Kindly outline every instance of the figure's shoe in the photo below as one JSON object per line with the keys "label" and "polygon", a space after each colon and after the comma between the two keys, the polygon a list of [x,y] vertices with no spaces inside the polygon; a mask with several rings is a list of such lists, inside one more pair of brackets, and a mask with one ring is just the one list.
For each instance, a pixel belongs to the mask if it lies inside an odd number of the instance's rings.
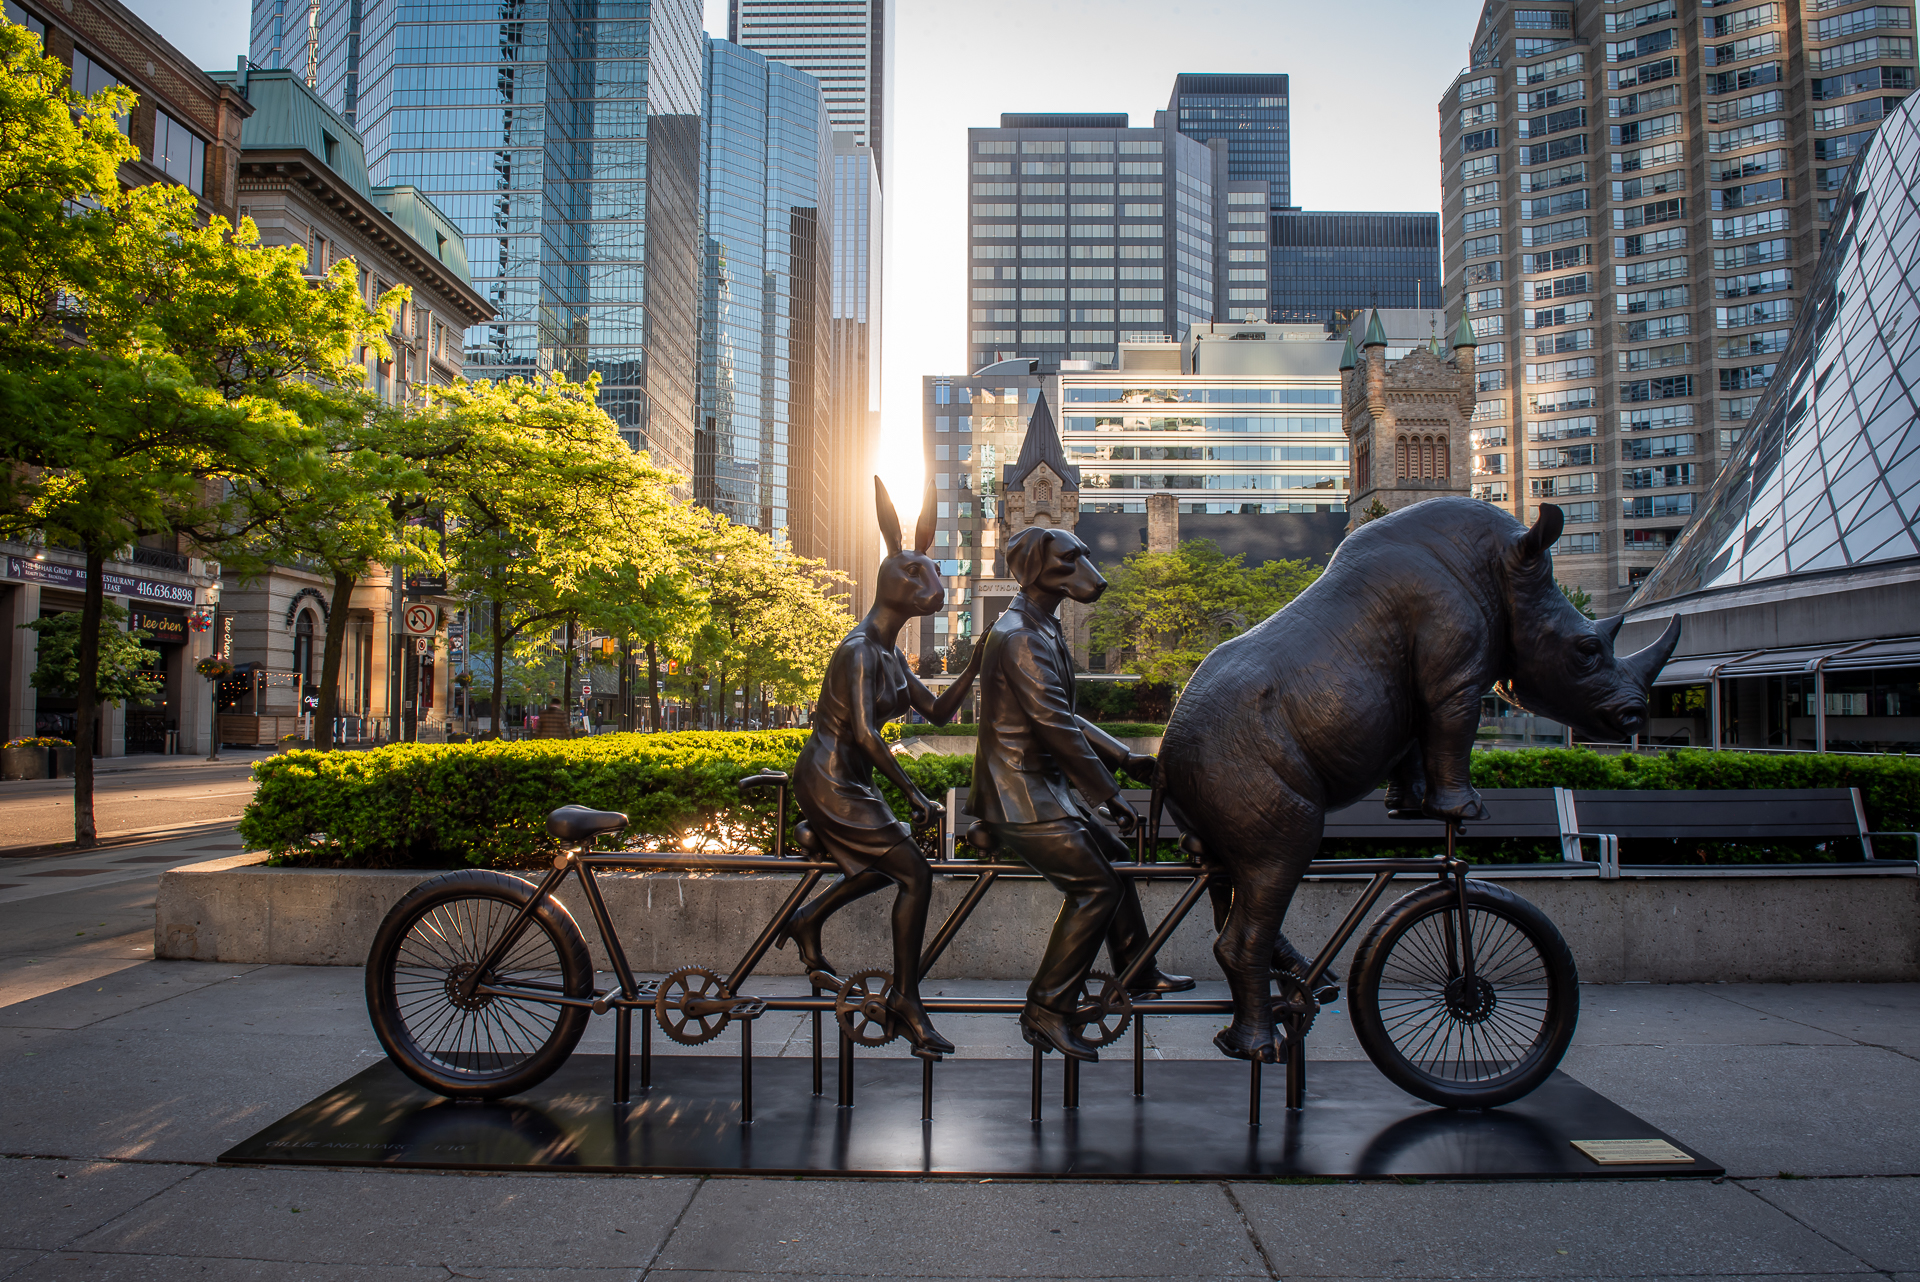
{"label": "figure's shoe", "polygon": [[822,953],[820,939],[820,924],[814,921],[804,905],[792,915],[775,935],[774,946],[783,948],[789,940],[793,942],[812,984],[824,988],[838,988],[842,982],[832,964]]}
{"label": "figure's shoe", "polygon": [[901,1023],[903,1032],[910,1044],[911,1053],[920,1058],[935,1060],[955,1052],[955,1046],[935,1030],[928,1013],[920,1002],[905,1003],[890,992],[886,1001],[887,1009]]}
{"label": "figure's shoe", "polygon": [[1192,977],[1163,972],[1154,967],[1141,976],[1129,989],[1129,996],[1136,999],[1151,999],[1162,994],[1189,991],[1196,987],[1196,982]]}
{"label": "figure's shoe", "polygon": [[1019,1018],[1024,1040],[1044,1052],[1056,1049],[1070,1058],[1086,1062],[1097,1062],[1099,1057],[1096,1049],[1086,1043],[1077,1035],[1065,1016],[1029,1001]]}
{"label": "figure's shoe", "polygon": [[[1297,977],[1303,977],[1311,970],[1312,962],[1284,937],[1274,950],[1271,961],[1272,969],[1276,972],[1288,972]],[[1313,991],[1314,1000],[1322,1004],[1327,1004],[1339,1000],[1341,977],[1333,968],[1329,967]]]}

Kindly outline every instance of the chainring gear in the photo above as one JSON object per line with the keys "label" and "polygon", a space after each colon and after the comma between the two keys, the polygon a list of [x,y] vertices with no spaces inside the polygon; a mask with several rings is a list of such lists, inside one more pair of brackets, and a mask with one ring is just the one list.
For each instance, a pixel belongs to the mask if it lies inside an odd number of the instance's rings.
{"label": "chainring gear", "polygon": [[886,998],[893,976],[890,970],[873,969],[857,972],[844,981],[835,997],[835,1017],[844,1035],[856,1044],[868,1047],[884,1046],[899,1036],[901,1023],[886,1006]]}
{"label": "chainring gear", "polygon": [[732,1018],[728,1007],[696,1013],[687,1010],[687,1003],[694,1001],[721,1001],[730,999],[725,982],[716,974],[702,967],[688,966],[676,970],[660,981],[654,1003],[655,1016],[663,1032],[673,1040],[685,1045],[699,1045],[711,1040],[723,1031]]}
{"label": "chainring gear", "polygon": [[[1085,987],[1072,1019],[1074,1028],[1081,1040],[1096,1048],[1110,1045],[1124,1035],[1131,1023],[1134,1012],[1132,999],[1113,975],[1096,970],[1088,973]],[[1088,998],[1097,986],[1098,997]]]}

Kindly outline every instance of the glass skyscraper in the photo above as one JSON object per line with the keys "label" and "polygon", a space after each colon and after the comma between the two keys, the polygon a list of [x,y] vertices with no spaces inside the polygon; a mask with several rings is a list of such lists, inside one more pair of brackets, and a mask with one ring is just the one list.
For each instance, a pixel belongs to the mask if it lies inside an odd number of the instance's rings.
{"label": "glass skyscraper", "polygon": [[[419,0],[323,0],[319,12],[315,88],[365,137],[370,179],[376,185],[414,184],[452,217],[464,232],[475,286],[499,312],[495,320],[466,335],[466,369],[475,378],[551,371],[578,380],[599,373],[602,401],[630,443],[689,475],[694,464],[695,354],[699,307],[699,168],[702,42],[700,12],[693,0],[578,5],[566,0],[427,5]],[[286,36],[285,0],[255,0],[253,58],[275,67],[298,45]]]}
{"label": "glass skyscraper", "polygon": [[890,139],[892,0],[730,0],[729,31],[731,42],[811,75],[820,85],[832,128],[832,196],[821,208],[830,228],[831,284],[829,351],[829,416],[825,439],[814,451],[815,465],[803,471],[796,463],[792,484],[811,493],[816,554],[853,581],[852,604],[857,614],[866,610],[868,580],[883,554],[873,513],[870,478],[876,469],[879,437],[882,252],[886,212],[881,183]]}
{"label": "glass skyscraper", "polygon": [[1292,206],[1290,163],[1289,78],[1286,74],[1181,74],[1176,77],[1167,114],[1180,133],[1203,142],[1218,138],[1227,140],[1227,178],[1233,182],[1258,181],[1267,183],[1270,207],[1276,211]]}
{"label": "glass skyscraper", "polygon": [[1271,214],[1271,306],[1274,320],[1293,323],[1315,322],[1340,324],[1366,308],[1423,309],[1442,306],[1438,213],[1311,212],[1294,210]]}
{"label": "glass skyscraper", "polygon": [[694,487],[696,502],[770,534],[785,531],[802,555],[825,556],[824,497],[813,492],[826,476],[831,278],[828,203],[835,160],[825,97],[814,77],[725,41],[707,40],[701,186],[705,219],[705,268],[700,350],[700,390]]}

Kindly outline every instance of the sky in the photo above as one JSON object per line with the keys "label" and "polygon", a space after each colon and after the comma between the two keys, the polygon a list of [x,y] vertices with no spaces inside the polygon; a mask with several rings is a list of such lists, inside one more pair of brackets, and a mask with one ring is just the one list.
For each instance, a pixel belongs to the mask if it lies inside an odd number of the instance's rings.
{"label": "sky", "polygon": [[[1324,0],[1035,0],[896,0],[893,172],[885,179],[890,221],[884,304],[882,473],[896,496],[919,493],[920,387],[924,374],[966,374],[968,127],[995,126],[1000,112],[1126,111],[1137,127],[1149,127],[1179,72],[1282,72],[1291,75],[1293,199],[1308,210],[1432,211],[1440,206],[1437,102],[1463,64],[1482,0],[1381,0],[1366,7]],[[249,11],[245,0],[126,0],[136,13],[205,68],[230,68],[246,49]],[[705,0],[707,31],[725,36],[727,0]]]}

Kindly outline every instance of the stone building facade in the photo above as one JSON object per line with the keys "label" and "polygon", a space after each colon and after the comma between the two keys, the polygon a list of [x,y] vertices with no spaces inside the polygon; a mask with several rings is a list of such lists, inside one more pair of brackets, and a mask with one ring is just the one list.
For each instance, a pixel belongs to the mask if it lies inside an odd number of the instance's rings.
{"label": "stone building facade", "polygon": [[[412,291],[388,335],[392,360],[362,348],[368,386],[389,403],[406,403],[463,375],[463,334],[493,317],[493,310],[471,286],[464,239],[451,219],[413,186],[371,186],[360,135],[291,71],[244,68],[218,78],[239,87],[256,111],[244,127],[238,173],[238,213],[256,221],[263,244],[304,249],[310,275],[318,277],[344,258],[356,264],[361,292],[371,302],[396,285]],[[264,575],[243,581],[229,577],[219,611],[220,644],[237,669],[221,689],[222,741],[263,744],[310,729],[304,715],[316,707],[327,622],[334,608],[349,611],[337,702],[348,738],[392,737],[396,706],[402,713],[399,736],[444,741],[455,692],[453,676],[460,601],[436,595],[432,585],[399,586],[384,566],[355,585],[347,602],[335,601],[332,578],[317,568],[280,564]],[[404,627],[407,604],[432,606],[436,626],[417,636]]]}
{"label": "stone building facade", "polygon": [[1350,444],[1349,531],[1364,521],[1440,495],[1469,495],[1471,459],[1469,430],[1475,404],[1474,338],[1464,324],[1455,331],[1451,359],[1440,354],[1438,338],[1393,362],[1387,359],[1388,341],[1376,314],[1356,355],[1350,340],[1341,361],[1343,420]]}
{"label": "stone building facade", "polygon": [[[5,18],[39,36],[48,55],[71,67],[73,87],[86,95],[123,84],[139,96],[124,129],[140,154],[122,165],[119,179],[127,187],[169,182],[191,190],[203,217],[236,217],[236,174],[243,122],[253,109],[240,94],[200,69],[117,0],[4,0]],[[101,707],[93,750],[100,756],[166,751],[205,752],[209,742],[209,691],[193,669],[218,643],[205,617],[218,593],[218,566],[183,549],[175,535],[149,536],[107,567],[106,598],[130,610],[132,625],[148,633],[159,661],[151,673],[163,691],[150,705]],[[82,608],[83,560],[76,551],[23,542],[0,542],[0,698],[5,704],[5,738],[44,735],[72,739],[76,701],[36,691],[29,682],[38,665],[37,635],[21,625]]]}

